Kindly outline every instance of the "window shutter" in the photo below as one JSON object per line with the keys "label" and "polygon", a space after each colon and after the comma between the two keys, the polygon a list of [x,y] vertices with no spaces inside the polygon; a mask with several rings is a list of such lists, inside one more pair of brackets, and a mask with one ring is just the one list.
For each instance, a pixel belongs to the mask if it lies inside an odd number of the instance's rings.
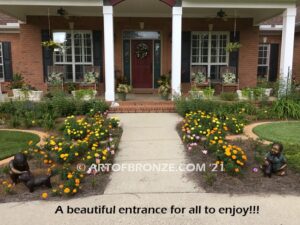
{"label": "window shutter", "polygon": [[189,83],[190,81],[190,75],[191,57],[191,32],[183,32],[182,35],[182,73],[181,77],[182,83]]}
{"label": "window shutter", "polygon": [[270,57],[269,74],[269,81],[274,82],[277,80],[278,74],[278,70],[279,52],[279,44],[271,44],[270,51]]}
{"label": "window shutter", "polygon": [[2,42],[3,53],[3,57],[4,73],[5,81],[11,81],[13,76],[12,62],[11,47],[11,43],[9,42]]}
{"label": "window shutter", "polygon": [[[43,47],[43,66],[44,78],[45,82],[47,80],[48,72],[48,66],[52,66],[53,64],[53,54],[51,50],[49,48]],[[49,35],[49,30],[42,30],[42,42],[47,41],[48,41],[52,38]]]}
{"label": "window shutter", "polygon": [[99,67],[100,75],[100,82],[103,82],[102,62],[102,47],[101,49],[102,44],[101,35],[101,31],[97,30],[94,30],[93,33],[93,54],[94,66],[95,66]]}
{"label": "window shutter", "polygon": [[[239,51],[233,51],[235,52],[231,52],[229,56],[229,65],[230,67],[234,67],[236,68],[237,78],[238,76],[239,57]],[[237,31],[235,36],[233,31],[231,32],[230,33],[230,42],[239,42],[240,40],[240,33],[238,32]]]}

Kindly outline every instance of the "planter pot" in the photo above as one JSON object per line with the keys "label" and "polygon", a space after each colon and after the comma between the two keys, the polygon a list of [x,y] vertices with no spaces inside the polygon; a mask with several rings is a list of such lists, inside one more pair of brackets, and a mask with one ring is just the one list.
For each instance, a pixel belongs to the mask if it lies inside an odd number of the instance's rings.
{"label": "planter pot", "polygon": [[266,88],[265,91],[265,95],[268,97],[270,97],[271,94],[273,89],[271,88]]}
{"label": "planter pot", "polygon": [[204,92],[204,98],[210,100],[213,98],[215,91],[214,90],[209,94],[205,94]]}
{"label": "planter pot", "polygon": [[204,96],[203,91],[189,91],[189,94],[192,99],[202,99]]}
{"label": "planter pot", "polygon": [[29,96],[28,96],[30,101],[38,102],[42,100],[43,96],[43,91],[31,91],[29,92]]}
{"label": "planter pot", "polygon": [[20,99],[21,93],[21,89],[12,89],[13,95],[13,99],[18,100]]}
{"label": "planter pot", "polygon": [[241,100],[249,100],[248,96],[243,95],[241,90],[237,90],[236,93],[237,91],[238,99]]}
{"label": "planter pot", "polygon": [[[96,95],[97,95],[97,91],[93,90],[93,91],[92,95],[88,94],[84,95],[81,97],[80,96],[80,100],[87,101],[94,99],[95,99]],[[74,98],[79,98],[77,97],[77,93],[76,93],[77,91],[73,91],[71,92]]]}
{"label": "planter pot", "polygon": [[9,97],[8,99],[8,94],[1,94],[0,92],[0,102],[4,102],[8,101]]}
{"label": "planter pot", "polygon": [[125,93],[117,93],[118,95],[118,99],[122,101],[126,101],[126,98],[127,94]]}

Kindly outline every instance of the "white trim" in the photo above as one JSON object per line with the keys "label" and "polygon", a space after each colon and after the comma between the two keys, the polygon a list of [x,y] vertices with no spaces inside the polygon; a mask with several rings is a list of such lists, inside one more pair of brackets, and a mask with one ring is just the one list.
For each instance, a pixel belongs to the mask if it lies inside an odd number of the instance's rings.
{"label": "white trim", "polygon": [[104,33],[104,43],[105,49],[104,47],[105,73],[105,100],[108,101],[115,101],[115,64],[114,59],[115,61],[114,54],[114,33],[113,12],[113,7],[111,6],[103,6],[103,11]]}
{"label": "white trim", "polygon": [[283,28],[282,35],[281,48],[280,69],[280,77],[283,82],[284,80],[284,82],[279,92],[281,95],[284,94],[287,89],[289,89],[291,82],[292,71],[293,65],[294,41],[295,35],[295,27],[297,10],[295,6],[294,8],[287,8],[283,14]]}
{"label": "white trim", "polygon": [[193,2],[189,1],[190,2],[184,1],[182,3],[182,7],[185,8],[227,8],[240,9],[244,8],[249,9],[262,9],[260,8],[269,9],[280,9],[293,8],[295,5],[295,3],[287,3],[283,4],[278,3],[278,4],[271,3],[267,3],[255,2],[256,3],[250,2],[246,2],[242,3],[234,2],[236,3],[231,2],[227,3],[223,2],[222,3],[218,2],[214,3],[205,3],[197,1]]}
{"label": "white trim", "polygon": [[63,0],[39,1],[31,0],[27,1],[21,0],[0,0],[0,5],[12,5],[31,6],[98,6],[103,6],[103,0],[90,0],[86,1],[78,0]]}
{"label": "white trim", "polygon": [[172,85],[171,83],[172,89],[172,98],[177,95],[181,95],[181,67],[182,37],[182,7],[173,7],[172,10],[172,62],[171,70],[172,74]]}
{"label": "white trim", "polygon": [[[53,61],[54,65],[72,65],[72,78],[74,83],[77,82],[76,79],[76,66],[79,65],[94,65],[93,44],[93,34],[91,30],[56,30],[52,31],[55,32],[60,31],[65,32],[71,35],[71,39],[72,57],[72,62],[67,62],[66,59],[66,54],[63,54],[63,62],[56,62],[56,58],[54,53],[53,55]],[[82,35],[82,39],[84,36],[83,37],[84,34],[88,34],[90,35],[91,47],[91,62],[86,62],[85,59],[86,59],[84,49],[84,42],[82,42],[82,52],[81,56],[84,62],[76,62],[75,58],[76,56],[75,52],[75,48],[74,35],[78,33]]]}
{"label": "white trim", "polygon": [[[258,57],[258,67],[267,67],[267,72],[266,76],[267,80],[269,80],[270,64],[270,55],[271,45],[267,43],[263,43],[259,44],[259,46],[258,55],[260,52],[260,48],[263,47],[267,47],[267,56],[265,57],[259,57],[259,54]],[[262,58],[266,58],[266,64],[259,64],[259,59]]]}
{"label": "white trim", "polygon": [[[212,39],[212,35],[216,34],[219,35],[226,35],[227,37],[227,45],[230,41],[230,32],[226,31],[195,31],[191,32],[191,62],[190,66],[195,66],[200,65],[207,66],[207,75],[210,80],[211,76],[211,66],[228,66],[229,64],[229,52],[226,52],[226,62],[222,62],[214,63],[211,62],[211,49],[212,51],[211,45]],[[196,63],[194,63],[192,59],[193,55],[192,53],[193,47],[193,35],[208,35],[208,56],[207,54],[208,59],[207,63],[200,62]],[[200,40],[199,41],[199,56],[201,55],[201,51]],[[218,59],[220,57],[219,54],[217,55]]]}

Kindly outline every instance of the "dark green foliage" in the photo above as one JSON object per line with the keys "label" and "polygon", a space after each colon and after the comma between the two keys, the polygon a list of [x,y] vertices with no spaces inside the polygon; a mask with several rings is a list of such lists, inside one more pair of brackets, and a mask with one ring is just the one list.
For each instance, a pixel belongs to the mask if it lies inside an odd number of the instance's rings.
{"label": "dark green foliage", "polygon": [[221,100],[228,101],[235,101],[237,98],[237,94],[235,93],[227,93],[225,92],[220,95]]}

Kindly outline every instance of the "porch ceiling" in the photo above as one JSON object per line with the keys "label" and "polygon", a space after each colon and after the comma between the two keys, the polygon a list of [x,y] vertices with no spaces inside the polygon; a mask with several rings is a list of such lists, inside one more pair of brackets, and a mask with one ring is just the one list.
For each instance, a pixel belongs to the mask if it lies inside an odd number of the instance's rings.
{"label": "porch ceiling", "polygon": [[[183,17],[210,18],[215,18],[218,12],[221,8],[225,11],[229,18],[253,18],[255,25],[263,21],[278,15],[282,13],[285,8],[295,6],[296,0],[213,0],[182,0],[183,12]],[[51,15],[57,15],[57,9],[62,7],[68,12],[69,16],[102,16],[102,12],[103,0],[48,0],[44,1],[38,0],[0,0],[0,11],[7,14],[15,17],[22,21],[25,21],[27,15],[47,15],[48,9],[49,7]],[[114,7],[114,16],[119,17],[172,17],[172,8],[158,0],[127,0],[122,2]]]}

